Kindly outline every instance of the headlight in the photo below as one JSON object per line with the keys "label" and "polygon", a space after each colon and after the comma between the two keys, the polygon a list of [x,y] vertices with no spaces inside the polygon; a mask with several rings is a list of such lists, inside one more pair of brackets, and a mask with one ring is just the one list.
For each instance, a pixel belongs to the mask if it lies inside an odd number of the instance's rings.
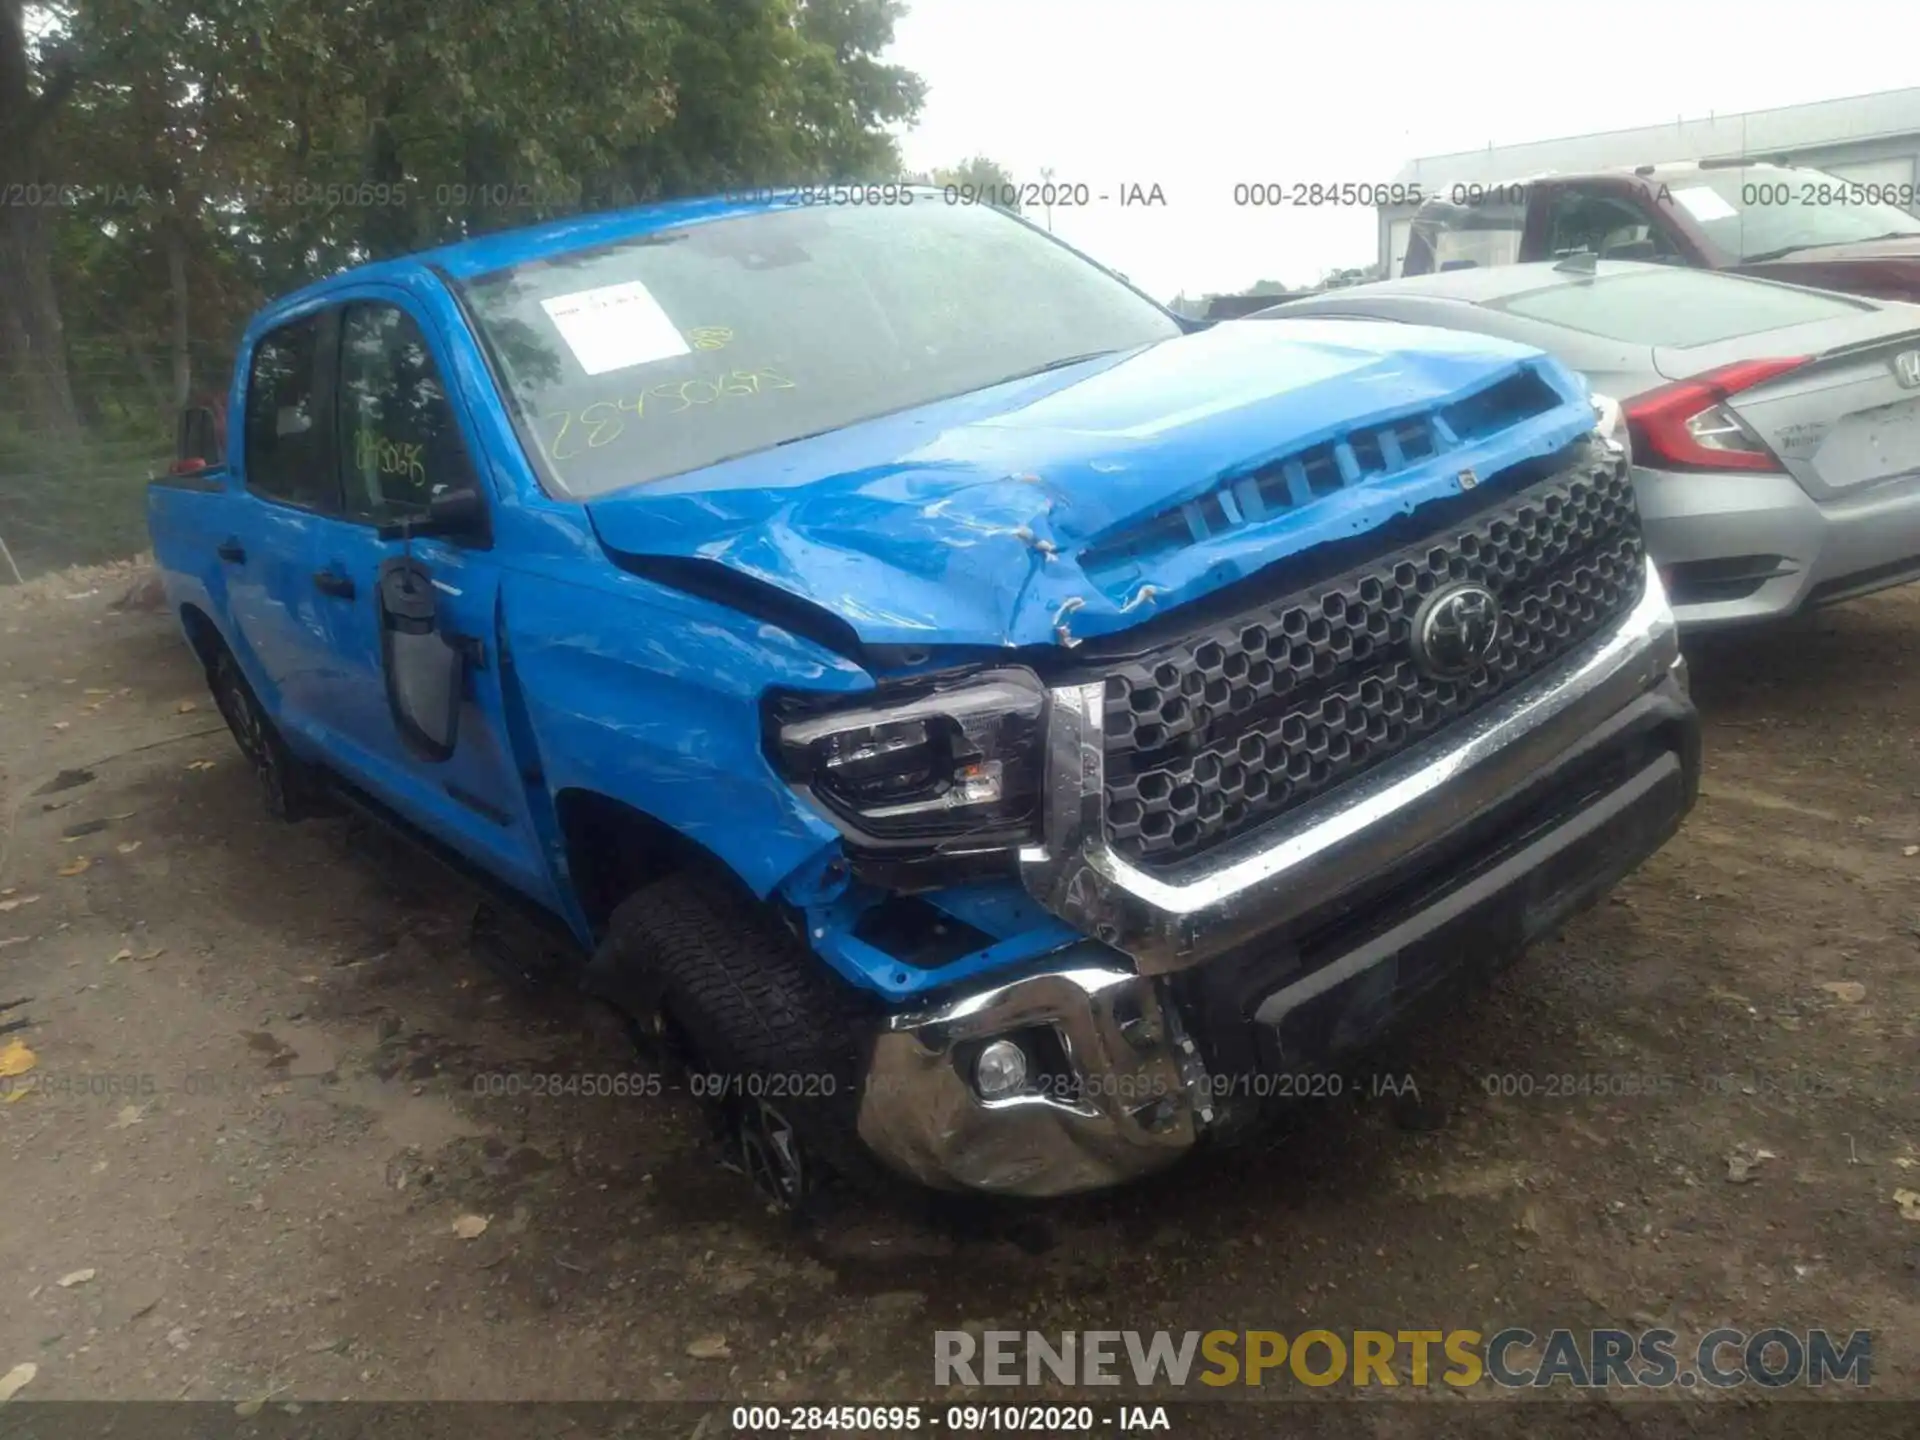
{"label": "headlight", "polygon": [[1630,465],[1632,461],[1631,442],[1626,419],[1620,403],[1612,397],[1595,392],[1591,396],[1597,419],[1594,433],[1604,441],[1617,445]]}
{"label": "headlight", "polygon": [[1046,690],[1035,674],[1009,667],[946,680],[924,679],[885,687],[850,707],[811,711],[805,698],[789,696],[775,703],[773,747],[781,773],[854,841],[865,848],[967,850],[1010,847],[1038,838]]}

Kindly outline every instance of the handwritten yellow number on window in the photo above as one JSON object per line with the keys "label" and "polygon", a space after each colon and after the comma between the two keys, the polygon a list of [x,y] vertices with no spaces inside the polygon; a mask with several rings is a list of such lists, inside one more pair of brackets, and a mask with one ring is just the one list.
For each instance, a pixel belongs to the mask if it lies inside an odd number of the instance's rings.
{"label": "handwritten yellow number on window", "polygon": [[[601,448],[618,440],[625,432],[624,412],[639,421],[647,414],[646,399],[677,402],[674,408],[655,409],[654,414],[677,415],[698,406],[711,406],[726,395],[744,396],[758,394],[766,390],[799,388],[781,373],[763,367],[755,370],[735,370],[710,378],[698,378],[660,384],[629,398],[593,402],[578,412],[568,411],[550,412],[540,419],[558,423],[548,454],[557,463],[568,461],[587,448]],[[569,445],[569,435],[576,422],[588,432],[583,443],[576,439]],[[422,478],[418,460],[413,459],[413,475]],[[421,447],[416,445],[402,448],[416,457]]]}
{"label": "handwritten yellow number on window", "polygon": [[[581,422],[591,428],[586,443],[589,448],[599,448],[619,437],[624,429],[624,422],[619,418],[617,405],[611,402],[601,401],[585,407],[580,413]],[[596,417],[595,412],[611,412]]]}
{"label": "handwritten yellow number on window", "polygon": [[569,450],[563,449],[564,442],[574,418],[571,411],[562,411],[542,418],[549,419],[557,418],[561,423],[554,437],[550,452],[552,459],[557,462],[569,460],[579,453],[579,447]]}
{"label": "handwritten yellow number on window", "polygon": [[405,477],[417,483],[425,483],[423,445],[413,442],[396,442],[367,429],[357,431],[355,439],[355,459],[357,468],[364,474],[371,472],[384,475]]}
{"label": "handwritten yellow number on window", "polygon": [[678,414],[690,408],[690,403],[683,392],[684,386],[669,383],[653,387],[647,394],[663,399],[678,399],[680,404],[678,409],[664,412],[668,414]]}

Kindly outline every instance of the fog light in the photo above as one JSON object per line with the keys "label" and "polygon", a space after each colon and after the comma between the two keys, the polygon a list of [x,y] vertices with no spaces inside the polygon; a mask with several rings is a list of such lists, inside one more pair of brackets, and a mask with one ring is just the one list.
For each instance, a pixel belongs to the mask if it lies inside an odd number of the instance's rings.
{"label": "fog light", "polygon": [[1003,1098],[1019,1091],[1026,1084],[1028,1065],[1026,1054],[1017,1042],[1004,1039],[992,1042],[983,1048],[975,1065],[975,1085],[981,1096],[988,1100]]}

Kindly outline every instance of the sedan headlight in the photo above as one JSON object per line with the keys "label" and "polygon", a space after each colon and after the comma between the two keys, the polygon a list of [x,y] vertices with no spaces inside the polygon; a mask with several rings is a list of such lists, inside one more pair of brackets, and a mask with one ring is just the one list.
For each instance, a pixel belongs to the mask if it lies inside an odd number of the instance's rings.
{"label": "sedan headlight", "polygon": [[955,851],[1011,847],[1038,838],[1046,689],[1036,675],[1024,669],[1008,668],[883,686],[851,705],[816,711],[805,697],[787,696],[774,705],[772,747],[781,773],[861,848]]}
{"label": "sedan headlight", "polygon": [[1618,446],[1630,465],[1632,460],[1631,442],[1626,417],[1619,402],[1610,396],[1595,392],[1590,396],[1597,416],[1594,433],[1602,440]]}

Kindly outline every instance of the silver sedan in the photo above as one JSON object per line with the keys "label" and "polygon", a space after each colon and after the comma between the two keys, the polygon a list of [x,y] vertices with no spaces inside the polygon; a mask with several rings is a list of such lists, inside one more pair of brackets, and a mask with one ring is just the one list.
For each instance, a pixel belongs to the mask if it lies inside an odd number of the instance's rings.
{"label": "silver sedan", "polygon": [[1920,578],[1920,307],[1714,272],[1580,257],[1560,262],[1459,270],[1337,290],[1293,300],[1236,324],[1337,317],[1464,329],[1536,345],[1584,374],[1597,395],[1615,398],[1630,442],[1646,536],[1683,627],[1700,628],[1766,620]]}

